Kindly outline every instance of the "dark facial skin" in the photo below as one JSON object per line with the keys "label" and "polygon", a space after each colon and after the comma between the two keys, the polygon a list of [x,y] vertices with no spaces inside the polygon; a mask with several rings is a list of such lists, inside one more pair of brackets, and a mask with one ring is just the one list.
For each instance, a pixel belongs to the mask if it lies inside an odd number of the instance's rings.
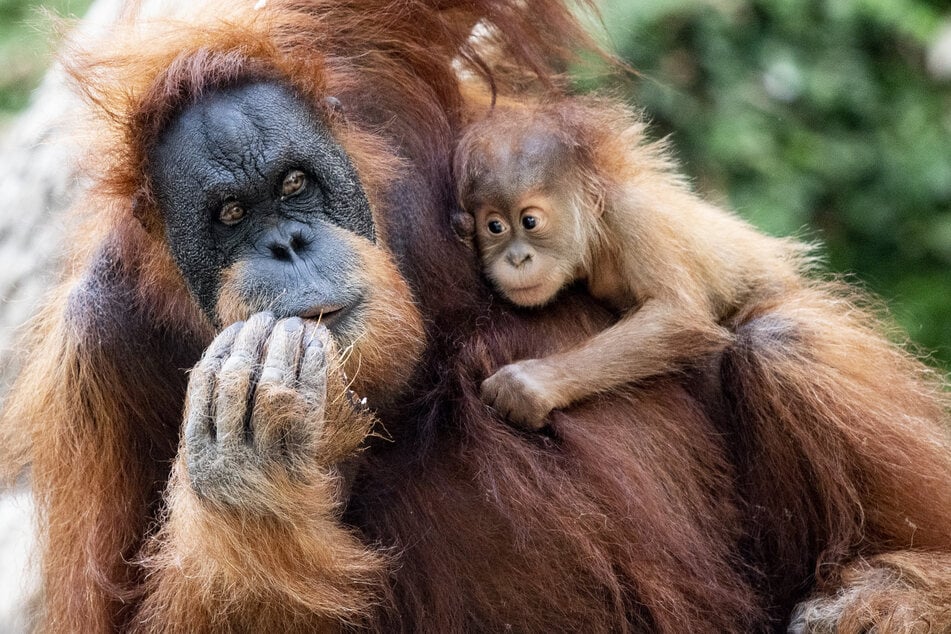
{"label": "dark facial skin", "polygon": [[267,310],[280,317],[321,315],[332,330],[343,322],[356,319],[363,293],[360,258],[353,245],[361,240],[376,241],[369,203],[349,158],[314,113],[287,88],[272,83],[255,83],[217,91],[185,109],[163,133],[151,155],[151,176],[163,217],[170,249],[191,290],[213,323],[223,326],[218,304],[222,295],[254,312]]}

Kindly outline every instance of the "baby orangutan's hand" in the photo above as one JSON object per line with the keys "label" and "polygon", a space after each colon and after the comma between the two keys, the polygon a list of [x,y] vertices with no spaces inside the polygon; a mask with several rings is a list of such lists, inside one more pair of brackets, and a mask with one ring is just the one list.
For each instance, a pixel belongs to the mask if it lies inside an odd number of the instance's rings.
{"label": "baby orangutan's hand", "polygon": [[537,430],[543,427],[550,411],[556,407],[551,390],[543,379],[539,362],[535,360],[528,360],[504,366],[481,384],[481,397],[484,402],[514,424],[528,430]]}

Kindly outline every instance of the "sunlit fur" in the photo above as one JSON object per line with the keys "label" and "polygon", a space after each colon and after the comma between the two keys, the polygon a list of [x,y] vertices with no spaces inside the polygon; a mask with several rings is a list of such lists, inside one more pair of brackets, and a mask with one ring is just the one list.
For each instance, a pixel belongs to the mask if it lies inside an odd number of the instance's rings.
{"label": "sunlit fur", "polygon": [[[647,142],[644,124],[624,105],[608,99],[578,98],[531,105],[499,107],[465,131],[456,151],[455,162],[461,205],[475,215],[475,237],[486,273],[503,295],[520,306],[545,306],[563,287],[582,280],[592,295],[622,313],[619,322],[582,345],[543,359],[527,360],[504,368],[482,385],[487,402],[520,425],[540,427],[549,411],[629,383],[675,370],[722,350],[732,338],[719,322],[746,306],[801,286],[809,262],[807,246],[763,235],[734,215],[697,197],[677,172],[664,144]],[[538,222],[531,230],[519,226],[526,213]],[[503,229],[498,235],[487,229],[491,221]]]}
{"label": "sunlit fur", "polygon": [[[340,366],[344,357],[332,354],[325,401],[315,402],[278,387],[259,385],[254,407],[257,420],[288,434],[309,451],[289,452],[290,462],[231,474],[227,487],[217,486],[215,496],[195,495],[195,486],[190,486],[186,464],[187,448],[183,441],[170,480],[166,514],[162,528],[144,549],[141,564],[154,573],[145,582],[144,595],[134,627],[146,630],[194,632],[231,630],[270,631],[279,623],[281,631],[324,631],[336,629],[338,623],[362,623],[383,582],[386,556],[362,544],[357,533],[340,524],[348,476],[337,466],[360,455],[361,445],[375,422],[369,413],[352,406]],[[212,564],[207,554],[215,553]],[[252,548],[249,539],[260,544]]]}
{"label": "sunlit fur", "polygon": [[[884,338],[880,322],[846,289],[815,284],[748,306],[726,324],[735,337],[722,355],[685,373],[656,378],[554,414],[550,434],[518,433],[481,404],[478,384],[504,364],[561,351],[603,330],[612,317],[582,292],[570,290],[542,312],[517,310],[496,299],[448,225],[455,189],[450,168],[454,140],[468,122],[484,117],[489,98],[460,87],[454,57],[478,52],[467,34],[480,19],[489,28],[490,64],[507,62],[495,85],[509,96],[519,94],[505,79],[533,69],[554,85],[562,46],[580,41],[573,13],[555,0],[268,2],[259,12],[249,3],[191,3],[198,14],[176,23],[173,17],[108,34],[94,60],[74,61],[73,72],[106,114],[92,129],[102,143],[88,162],[96,184],[76,210],[87,217],[67,279],[32,326],[27,367],[5,404],[2,466],[10,475],[29,463],[38,507],[44,590],[41,629],[57,632],[148,631],[322,631],[356,623],[378,631],[746,632],[779,630],[800,600],[815,596],[812,613],[855,633],[884,624],[898,633],[926,620],[936,632],[951,627],[948,605],[951,499],[946,397],[941,380]],[[149,143],[184,95],[259,74],[293,85],[323,117],[323,96],[339,97],[345,116],[330,124],[363,178],[380,228],[379,262],[391,255],[422,313],[427,343],[412,377],[362,375],[368,389],[405,385],[392,402],[376,411],[373,432],[353,451],[368,419],[342,399],[318,423],[350,433],[325,439],[312,478],[261,480],[275,514],[234,513],[195,498],[178,451],[188,375],[213,335],[170,260],[144,177]],[[348,499],[331,465],[348,452],[361,462]],[[366,252],[363,259],[379,283],[389,274]],[[402,349],[377,351],[411,365]]]}
{"label": "sunlit fur", "polygon": [[[169,464],[176,453],[187,374],[214,332],[189,295],[168,251],[148,180],[148,155],[159,133],[178,109],[205,92],[238,81],[275,80],[289,85],[308,101],[350,156],[376,210],[386,206],[379,197],[402,165],[393,152],[398,137],[420,162],[445,163],[435,139],[449,130],[422,131],[420,120],[443,126],[441,112],[455,104],[453,57],[467,50],[470,28],[491,11],[502,14],[496,42],[518,42],[520,63],[544,75],[558,46],[542,43],[537,21],[580,41],[587,39],[567,8],[556,2],[540,2],[534,14],[503,2],[425,5],[410,8],[379,0],[351,3],[270,0],[266,10],[255,10],[252,3],[205,2],[167,12],[160,20],[135,19],[136,9],[93,48],[73,46],[65,56],[68,69],[98,115],[89,128],[89,172],[96,185],[76,206],[76,228],[66,280],[30,326],[28,364],[6,402],[2,428],[4,472],[12,479],[28,464],[39,511],[43,597],[40,629],[63,632],[98,631],[129,627],[199,631],[239,617],[302,626],[356,619],[372,605],[368,571],[379,571],[380,556],[350,538],[348,529],[319,530],[319,516],[340,506],[333,496],[287,505],[314,522],[308,533],[324,541],[304,547],[292,540],[283,547],[262,536],[255,547],[259,564],[241,568],[240,576],[269,607],[238,612],[234,607],[247,598],[222,571],[237,569],[226,557],[229,535],[244,541],[243,520],[187,510],[194,504],[178,473],[168,484],[167,505],[176,509],[155,543],[141,550],[161,511],[160,498],[169,480]],[[415,303],[384,247],[359,246],[377,300],[367,313],[368,330],[353,335],[353,349],[342,350],[352,387],[389,398],[405,385],[423,339]],[[326,95],[351,104],[369,93],[402,117],[360,127],[326,109]],[[284,603],[286,590],[320,572],[321,551],[351,587],[301,591],[302,601]],[[224,555],[219,561],[201,552],[202,534]],[[166,583],[166,568],[199,585]],[[382,217],[376,230],[385,245],[388,222]],[[157,545],[180,538],[179,551]],[[150,597],[132,623],[144,591]]]}

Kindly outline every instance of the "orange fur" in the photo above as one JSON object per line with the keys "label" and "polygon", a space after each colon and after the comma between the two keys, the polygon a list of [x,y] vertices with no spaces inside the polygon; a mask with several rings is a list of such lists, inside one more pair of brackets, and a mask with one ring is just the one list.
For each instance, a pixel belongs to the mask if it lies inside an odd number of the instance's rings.
{"label": "orange fur", "polygon": [[[951,628],[949,577],[941,567],[920,575],[921,561],[945,561],[951,542],[951,497],[948,411],[951,404],[943,378],[893,344],[861,294],[841,283],[815,283],[748,308],[730,321],[738,336],[726,359],[723,377],[731,396],[733,410],[748,428],[737,431],[737,455],[757,458],[738,480],[754,505],[783,495],[782,507],[759,506],[752,521],[782,527],[763,534],[759,548],[782,561],[793,561],[799,548],[816,551],[814,597],[804,610],[833,604],[840,593],[845,597],[824,615],[827,624],[839,621],[836,631],[859,632],[874,624],[886,631],[914,631],[914,624],[928,619],[934,632]],[[894,604],[874,615],[856,619],[866,601]],[[802,490],[797,501],[780,493],[790,487]],[[794,574],[788,569],[774,569],[773,576]]]}
{"label": "orange fur", "polygon": [[[450,165],[453,140],[471,114],[492,100],[460,85],[454,59],[461,56],[518,70],[495,76],[501,94],[519,99],[520,76],[536,71],[553,86],[563,47],[585,39],[567,6],[554,0],[392,1],[269,0],[260,12],[245,4],[203,3],[186,9],[199,15],[123,27],[71,70],[100,109],[93,189],[79,209],[89,215],[68,278],[32,327],[31,360],[7,401],[2,421],[4,469],[13,473],[29,462],[38,507],[44,587],[42,629],[55,632],[148,631],[321,631],[363,626],[378,631],[776,631],[800,602],[847,632],[882,624],[900,631],[926,617],[937,632],[949,627],[947,555],[951,550],[951,464],[944,383],[883,337],[876,321],[843,290],[813,283],[749,303],[724,323],[734,336],[720,355],[686,360],[683,373],[644,380],[554,414],[551,434],[519,434],[480,403],[477,385],[501,365],[569,349],[604,329],[612,317],[586,294],[571,289],[546,311],[523,312],[495,302],[444,221],[453,208]],[[326,400],[287,386],[270,388],[257,408],[269,436],[290,428],[305,438],[287,471],[228,463],[246,477],[244,494],[216,496],[191,480],[181,421],[188,391],[207,387],[209,359],[200,357],[215,335],[187,292],[164,243],[147,177],[148,147],[178,107],[224,83],[265,78],[287,83],[303,95],[352,156],[374,208],[380,242],[355,244],[378,294],[352,352],[327,350]],[[347,374],[376,411],[354,407],[341,366],[358,362]],[[346,116],[324,111],[327,95],[341,99]],[[482,44],[467,37],[480,20],[491,34]]]}
{"label": "orange fur", "polygon": [[[196,496],[186,468],[187,445],[183,441],[169,486],[168,512],[160,532],[149,544],[142,563],[147,571],[146,596],[131,629],[138,631],[224,631],[271,628],[280,622],[282,631],[337,631],[341,623],[358,624],[365,621],[383,583],[385,556],[362,544],[357,533],[341,525],[339,519],[349,486],[350,471],[375,420],[368,411],[353,408],[339,366],[328,371],[327,402],[319,405],[322,414],[314,416],[312,402],[295,391],[259,385],[253,418],[309,447],[286,471],[276,465],[233,484],[228,498]],[[342,358],[332,354],[332,364],[341,364]],[[307,421],[308,428],[298,429],[302,421]]]}
{"label": "orange fur", "polygon": [[[129,18],[91,49],[73,45],[64,64],[98,115],[90,125],[88,170],[96,185],[76,207],[85,217],[67,279],[32,326],[32,358],[7,400],[3,420],[4,472],[12,478],[29,462],[40,515],[44,603],[42,629],[61,632],[121,630],[134,621],[146,629],[175,629],[174,623],[136,620],[140,596],[150,594],[141,618],[152,619],[155,592],[142,579],[148,568],[138,554],[159,518],[166,484],[169,504],[188,496],[178,475],[169,480],[169,467],[177,449],[186,374],[214,333],[185,288],[166,247],[150,182],[148,156],[157,135],[177,110],[206,91],[237,80],[275,79],[290,86],[306,99],[350,156],[374,207],[386,205],[382,197],[404,164],[395,154],[396,138],[423,159],[438,151],[430,133],[398,121],[406,134],[395,133],[392,121],[363,119],[359,126],[327,109],[325,95],[349,104],[361,101],[370,87],[412,122],[434,121],[453,103],[451,59],[465,43],[472,25],[505,3],[421,4],[411,8],[377,0],[349,4],[271,0],[265,10],[225,2],[196,4],[159,20]],[[385,250],[361,244],[369,281],[379,289],[366,318],[380,322],[362,334],[343,358],[352,363],[352,386],[381,399],[391,398],[405,386],[422,341],[421,322],[408,289]],[[555,46],[543,45],[528,12],[505,6],[498,43],[516,42],[525,65],[545,75]],[[158,538],[220,544],[212,538],[210,526],[238,528],[230,521],[188,510],[195,504],[184,502]],[[299,623],[358,617],[339,607],[351,595],[340,589],[303,596],[319,614]],[[339,574],[351,582],[372,577],[380,557],[354,545],[349,556],[341,554]],[[297,542],[275,539],[259,561],[262,571],[283,556],[290,567],[280,578],[308,577],[293,554]],[[586,38],[564,5],[545,1],[541,16],[560,32]],[[174,615],[191,598],[159,581],[168,602],[160,607]],[[150,546],[148,561],[171,566],[161,546]],[[294,612],[257,610],[259,624]],[[342,549],[347,531],[337,530],[325,543]],[[342,446],[326,460],[337,460],[350,444],[335,436],[328,444]],[[183,574],[191,574],[193,565],[170,556]],[[224,548],[216,560],[225,571],[231,564]],[[313,552],[327,552],[318,530]],[[380,221],[378,237],[386,240],[387,222]],[[199,610],[212,628],[216,615]],[[216,585],[211,598],[217,601],[224,590]],[[213,577],[228,586],[235,576]],[[327,601],[338,590],[341,604]]]}
{"label": "orange fur", "polygon": [[475,235],[486,274],[506,298],[522,307],[548,304],[563,287],[582,280],[591,294],[621,312],[620,321],[583,344],[548,357],[507,365],[482,385],[485,401],[516,423],[538,429],[550,411],[626,384],[669,372],[723,350],[731,336],[718,322],[746,305],[798,286],[807,262],[806,246],[762,235],[735,216],[701,200],[690,191],[662,143],[648,143],[644,124],[623,105],[606,99],[576,99],[495,108],[487,117],[470,125],[458,144],[455,162],[461,204],[475,216]]}

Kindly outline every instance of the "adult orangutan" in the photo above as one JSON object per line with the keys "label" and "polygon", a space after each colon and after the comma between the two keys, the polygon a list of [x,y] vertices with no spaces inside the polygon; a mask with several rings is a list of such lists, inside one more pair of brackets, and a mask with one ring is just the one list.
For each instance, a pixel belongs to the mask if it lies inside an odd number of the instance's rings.
{"label": "adult orangutan", "polygon": [[[79,209],[88,214],[69,277],[34,326],[31,362],[18,381],[4,414],[5,464],[15,469],[29,463],[42,526],[43,628],[52,631],[318,631],[365,627],[380,631],[767,631],[786,628],[843,631],[940,631],[951,627],[951,471],[946,400],[940,380],[877,333],[878,325],[842,288],[814,283],[747,308],[726,324],[734,338],[721,355],[554,413],[543,432],[518,432],[481,403],[478,385],[501,365],[567,348],[603,329],[613,317],[577,288],[545,311],[527,312],[497,303],[449,226],[455,188],[449,166],[455,136],[487,101],[461,85],[458,59],[516,98],[519,70],[549,81],[562,58],[557,44],[585,42],[569,10],[554,0],[269,2],[262,8],[205,5],[199,14],[111,36],[109,49],[73,66],[81,85],[101,113],[93,165],[97,183]],[[468,34],[481,20],[483,36],[473,45]]]}

